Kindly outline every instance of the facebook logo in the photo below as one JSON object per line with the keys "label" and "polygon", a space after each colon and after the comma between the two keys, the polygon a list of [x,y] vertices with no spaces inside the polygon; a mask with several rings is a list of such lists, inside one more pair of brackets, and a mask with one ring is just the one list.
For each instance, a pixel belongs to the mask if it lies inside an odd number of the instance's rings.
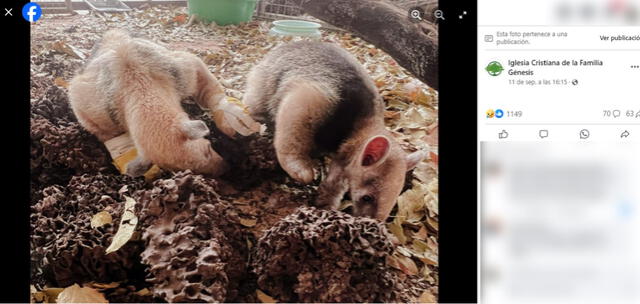
{"label": "facebook logo", "polygon": [[30,22],[34,22],[38,20],[41,17],[42,13],[41,7],[36,3],[31,2],[24,5],[22,10],[22,14],[24,19]]}

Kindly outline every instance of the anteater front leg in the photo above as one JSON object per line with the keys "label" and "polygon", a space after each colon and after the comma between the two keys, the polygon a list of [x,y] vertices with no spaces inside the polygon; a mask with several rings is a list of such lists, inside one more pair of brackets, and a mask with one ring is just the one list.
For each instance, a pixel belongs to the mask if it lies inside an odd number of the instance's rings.
{"label": "anteater front leg", "polygon": [[218,104],[225,96],[224,89],[217,79],[208,69],[204,62],[195,56],[193,56],[193,65],[196,72],[197,80],[197,84],[195,100],[200,106],[209,108],[210,110],[214,110],[217,108]]}
{"label": "anteater front leg", "polygon": [[275,121],[275,125],[274,144],[278,160],[282,168],[293,178],[304,183],[309,183],[313,181],[314,177],[314,163],[311,157],[311,153],[314,148],[314,133],[317,128],[318,123],[329,111],[330,104],[323,95],[310,85],[302,83],[288,88],[288,92],[284,97],[279,105]]}

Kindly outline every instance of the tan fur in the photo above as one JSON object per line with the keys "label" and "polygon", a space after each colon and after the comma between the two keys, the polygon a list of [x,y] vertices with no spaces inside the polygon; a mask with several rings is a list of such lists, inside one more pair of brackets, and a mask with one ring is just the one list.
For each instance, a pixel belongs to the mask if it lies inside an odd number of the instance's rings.
{"label": "tan fur", "polygon": [[128,174],[137,175],[144,172],[143,167],[153,163],[165,169],[176,170],[190,169],[195,172],[216,175],[221,174],[226,166],[221,157],[212,149],[209,141],[203,137],[209,132],[202,121],[191,121],[180,105],[182,99],[192,95],[201,106],[213,108],[224,95],[223,89],[201,60],[194,55],[184,52],[172,51],[147,40],[130,37],[126,32],[119,30],[111,30],[104,35],[87,65],[70,83],[69,92],[71,106],[80,123],[103,142],[128,131],[138,151],[138,159],[129,166]]}
{"label": "tan fur", "polygon": [[[314,177],[314,163],[311,157],[325,147],[331,159],[327,177],[321,182],[317,204],[322,207],[336,208],[344,194],[349,191],[354,202],[354,214],[361,216],[369,216],[384,220],[392,209],[403,185],[406,171],[422,159],[422,155],[413,154],[408,157],[384,126],[383,114],[384,106],[375,86],[364,68],[346,51],[329,43],[311,42],[295,42],[279,47],[271,51],[249,74],[244,100],[254,119],[264,122],[275,128],[274,144],[280,165],[293,178],[304,183],[310,183]],[[370,166],[363,166],[362,162],[365,145],[372,139],[381,136],[388,139],[388,151],[380,161]],[[366,195],[376,198],[372,203],[360,202]]]}

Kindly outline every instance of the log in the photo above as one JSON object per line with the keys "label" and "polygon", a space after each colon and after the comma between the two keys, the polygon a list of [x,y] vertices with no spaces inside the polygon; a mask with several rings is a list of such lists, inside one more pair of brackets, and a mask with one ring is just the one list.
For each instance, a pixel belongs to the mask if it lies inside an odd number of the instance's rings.
{"label": "log", "polygon": [[438,41],[437,26],[433,24],[432,12],[436,5],[428,5],[422,22],[415,23],[410,20],[408,10],[396,6],[390,2],[382,0],[303,0],[301,4],[305,12],[323,21],[351,32],[386,52],[396,60],[398,64],[406,69],[423,82],[433,88],[438,90]]}

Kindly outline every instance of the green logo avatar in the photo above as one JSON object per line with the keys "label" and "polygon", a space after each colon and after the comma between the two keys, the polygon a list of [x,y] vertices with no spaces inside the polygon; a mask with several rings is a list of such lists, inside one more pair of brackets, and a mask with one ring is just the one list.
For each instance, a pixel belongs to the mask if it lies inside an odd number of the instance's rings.
{"label": "green logo avatar", "polygon": [[489,63],[485,69],[491,76],[497,76],[501,74],[501,73],[504,69],[502,65],[498,62],[497,61],[493,61]]}

